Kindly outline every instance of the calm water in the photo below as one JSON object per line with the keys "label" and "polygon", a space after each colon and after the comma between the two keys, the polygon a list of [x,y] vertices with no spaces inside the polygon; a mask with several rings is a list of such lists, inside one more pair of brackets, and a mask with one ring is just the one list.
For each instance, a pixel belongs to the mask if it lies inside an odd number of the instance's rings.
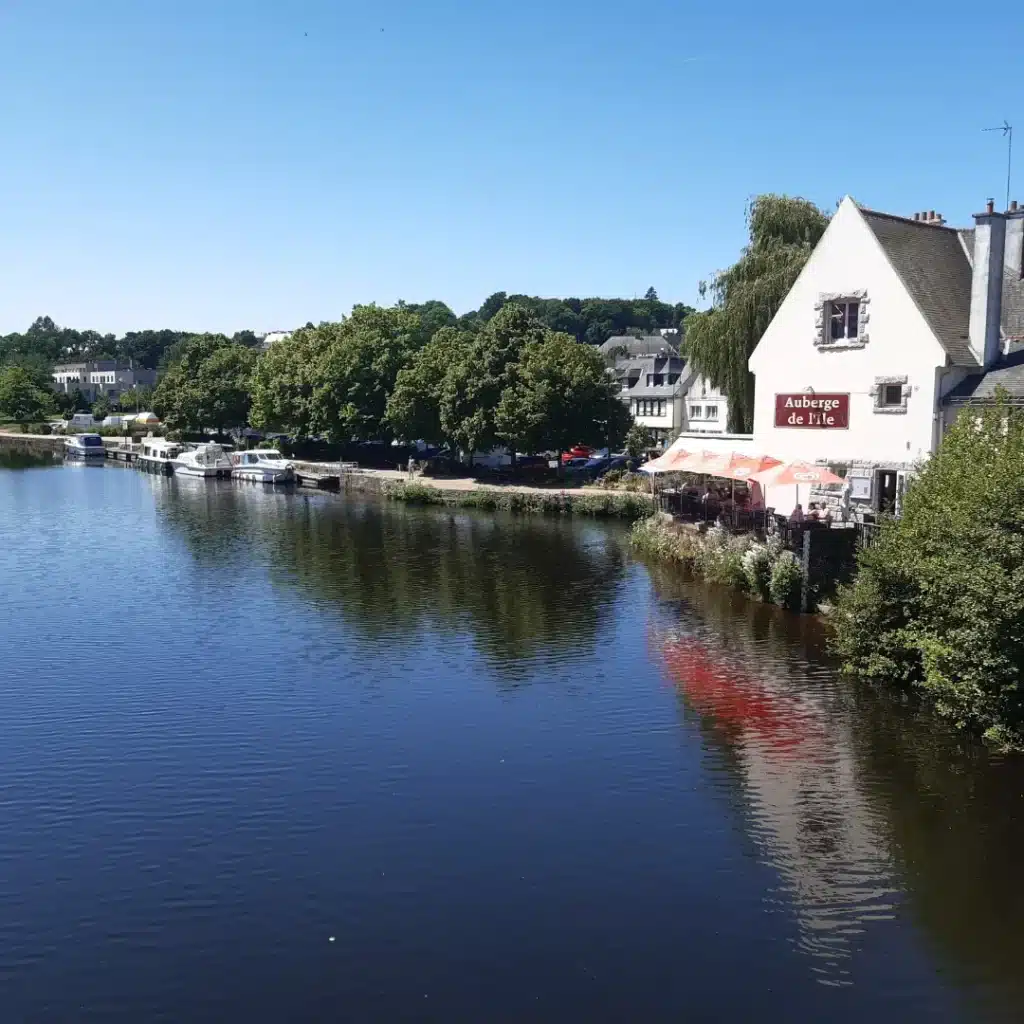
{"label": "calm water", "polygon": [[34,1021],[964,1021],[1023,1019],[1022,768],[946,738],[933,722],[835,678],[817,626],[713,591],[658,578],[628,556],[621,529],[583,522],[468,515],[146,475],[122,468],[56,467],[0,471],[0,1021]]}

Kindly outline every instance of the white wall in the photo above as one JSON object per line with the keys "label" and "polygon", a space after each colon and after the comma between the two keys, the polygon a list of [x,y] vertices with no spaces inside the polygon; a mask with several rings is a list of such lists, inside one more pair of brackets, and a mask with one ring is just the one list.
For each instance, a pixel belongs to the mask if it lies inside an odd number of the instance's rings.
{"label": "white wall", "polygon": [[[930,454],[936,430],[936,370],[947,358],[852,200],[845,199],[809,261],[750,358],[750,368],[756,376],[754,434],[757,450],[784,459],[799,458],[811,461],[911,463]],[[868,344],[863,349],[821,350],[814,345],[818,293],[852,293],[866,289],[869,301]],[[800,393],[809,387],[820,393],[849,393],[849,429],[775,428],[775,394]],[[907,375],[911,389],[905,414],[875,412],[873,386],[876,377]]]}

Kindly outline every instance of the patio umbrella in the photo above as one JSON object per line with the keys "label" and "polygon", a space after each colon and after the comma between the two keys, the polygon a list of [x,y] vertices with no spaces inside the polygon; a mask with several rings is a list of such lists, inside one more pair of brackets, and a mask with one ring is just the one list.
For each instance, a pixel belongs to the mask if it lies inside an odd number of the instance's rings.
{"label": "patio umbrella", "polygon": [[729,461],[729,455],[709,450],[704,450],[692,453],[682,460],[678,467],[679,470],[692,473],[716,476],[721,476]]}
{"label": "patio umbrella", "polygon": [[680,471],[680,463],[687,458],[691,453],[681,448],[672,447],[661,455],[640,467],[640,471],[653,474]]}
{"label": "patio umbrella", "polygon": [[764,488],[792,485],[796,487],[796,500],[795,504],[799,504],[799,490],[801,484],[815,484],[819,486],[840,485],[844,480],[823,466],[814,465],[800,460],[796,460],[780,464],[751,475],[750,479],[755,480]]}

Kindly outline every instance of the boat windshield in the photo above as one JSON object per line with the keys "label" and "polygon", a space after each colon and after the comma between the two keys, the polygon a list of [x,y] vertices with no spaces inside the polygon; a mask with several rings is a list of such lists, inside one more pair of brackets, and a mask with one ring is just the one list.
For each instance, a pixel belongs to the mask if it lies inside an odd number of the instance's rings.
{"label": "boat windshield", "polygon": [[103,445],[102,438],[98,435],[84,435],[81,439],[84,446],[91,447],[99,447]]}
{"label": "boat windshield", "polygon": [[257,454],[260,459],[265,460],[278,460],[282,457],[279,452],[275,450],[260,450]]}

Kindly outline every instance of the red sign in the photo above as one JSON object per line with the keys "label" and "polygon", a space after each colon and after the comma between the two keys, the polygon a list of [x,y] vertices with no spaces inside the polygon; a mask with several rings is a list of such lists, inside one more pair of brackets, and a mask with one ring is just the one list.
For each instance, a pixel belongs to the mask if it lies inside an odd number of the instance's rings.
{"label": "red sign", "polygon": [[825,394],[808,392],[789,394],[775,394],[775,426],[780,428],[849,429],[849,394]]}

